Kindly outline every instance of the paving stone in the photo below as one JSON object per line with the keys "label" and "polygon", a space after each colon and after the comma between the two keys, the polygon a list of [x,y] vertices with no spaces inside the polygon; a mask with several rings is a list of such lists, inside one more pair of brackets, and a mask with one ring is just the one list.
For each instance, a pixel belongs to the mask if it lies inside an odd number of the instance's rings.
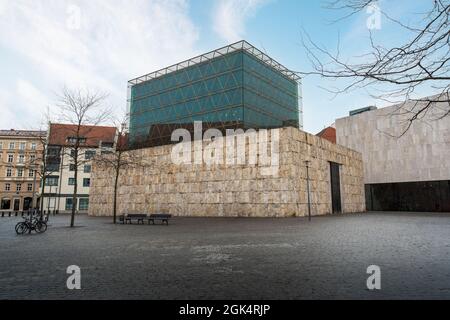
{"label": "paving stone", "polygon": [[[46,234],[16,236],[13,228],[18,218],[0,218],[0,299],[313,299],[359,298],[364,299],[450,299],[450,214],[402,213],[365,213],[314,217],[310,223],[304,218],[174,218],[168,227],[157,225],[113,225],[109,217],[78,216],[76,220],[77,228],[67,228],[70,216],[64,215],[52,218]],[[370,291],[366,289],[367,267],[374,264],[381,267],[381,291]],[[66,287],[66,267],[74,264],[81,268],[81,290],[70,291]],[[234,209],[230,204],[224,210]]]}

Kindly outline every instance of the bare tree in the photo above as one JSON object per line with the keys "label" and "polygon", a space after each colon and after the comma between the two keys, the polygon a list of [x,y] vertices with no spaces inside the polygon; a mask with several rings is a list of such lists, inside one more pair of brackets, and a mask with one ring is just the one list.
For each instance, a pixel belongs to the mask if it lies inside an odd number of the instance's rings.
{"label": "bare tree", "polygon": [[36,142],[35,150],[36,152],[27,157],[23,167],[33,173],[33,177],[35,181],[33,185],[33,205],[36,210],[37,208],[37,188],[36,181],[39,176],[41,188],[41,197],[39,207],[40,214],[42,220],[44,209],[44,200],[45,189],[47,185],[47,179],[53,172],[49,170],[48,163],[49,158],[47,146],[48,146],[48,126],[50,122],[50,113],[47,107],[47,110],[44,116],[39,129],[31,129]]}
{"label": "bare tree", "polygon": [[[37,152],[33,155],[30,155],[27,159],[23,167],[27,169],[31,172],[33,172],[33,176],[36,180],[37,176],[41,182],[41,192],[42,192],[40,204],[41,219],[43,214],[43,197],[48,176],[52,173],[47,170],[47,134],[36,133],[35,138],[38,142],[36,148]],[[33,199],[33,204],[36,208],[36,185],[34,182],[33,189],[34,194]]]}
{"label": "bare tree", "polygon": [[125,115],[120,121],[116,121],[117,135],[115,152],[103,154],[96,156],[94,161],[96,165],[104,169],[112,171],[114,176],[113,212],[113,223],[116,224],[117,216],[117,195],[119,184],[119,179],[122,172],[127,169],[139,167],[144,167],[145,163],[142,158],[137,152],[129,151],[128,128],[127,130],[128,115]]}
{"label": "bare tree", "polygon": [[[340,56],[339,43],[335,54],[314,42],[308,34],[301,39],[312,68],[311,70],[298,72],[303,76],[314,75],[333,80],[342,79],[345,84],[340,88],[326,89],[336,95],[355,89],[375,90],[377,94],[370,94],[374,98],[393,103],[409,100],[411,107],[407,110],[409,123],[405,131],[409,129],[412,122],[425,115],[427,111],[439,103],[439,108],[443,109],[438,118],[442,118],[450,115],[450,31],[449,24],[450,4],[448,0],[429,0],[430,6],[416,25],[407,25],[398,20],[393,18],[379,8],[376,0],[337,0],[328,3],[327,8],[337,10],[344,13],[337,21],[347,18],[369,8],[379,10],[381,16],[406,31],[409,35],[408,39],[403,43],[391,47],[387,47],[375,43],[372,30],[368,28],[370,43],[370,52],[349,59]],[[413,94],[423,88],[431,88],[437,93],[429,97],[417,99],[413,99]],[[376,86],[384,86],[380,91]]]}
{"label": "bare tree", "polygon": [[[62,121],[70,125],[70,134],[65,142],[67,148],[63,148],[63,152],[67,152],[67,156],[70,158],[74,173],[74,179],[71,214],[70,227],[74,227],[74,223],[77,203],[78,175],[78,171],[80,167],[90,160],[86,155],[88,144],[87,137],[93,138],[91,134],[92,130],[108,118],[110,114],[109,110],[101,106],[107,95],[97,92],[91,92],[88,90],[71,90],[64,88],[59,98],[58,108],[60,108]],[[66,126],[65,130],[68,130]]]}

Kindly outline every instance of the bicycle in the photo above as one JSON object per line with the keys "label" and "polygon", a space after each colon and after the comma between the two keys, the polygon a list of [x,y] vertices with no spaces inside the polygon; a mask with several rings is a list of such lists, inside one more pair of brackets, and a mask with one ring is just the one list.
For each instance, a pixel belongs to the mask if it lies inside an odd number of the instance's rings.
{"label": "bicycle", "polygon": [[19,235],[23,234],[27,232],[30,233],[34,230],[37,233],[42,233],[46,231],[47,229],[47,225],[46,221],[36,217],[34,218],[30,217],[30,219],[24,217],[24,221],[18,222],[15,227],[15,232]]}

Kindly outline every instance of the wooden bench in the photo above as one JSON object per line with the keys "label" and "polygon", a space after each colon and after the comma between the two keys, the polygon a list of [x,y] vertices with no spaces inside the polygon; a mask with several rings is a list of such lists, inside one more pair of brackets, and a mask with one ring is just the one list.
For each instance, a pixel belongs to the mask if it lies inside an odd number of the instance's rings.
{"label": "wooden bench", "polygon": [[148,223],[152,222],[152,224],[155,224],[155,220],[160,220],[163,225],[165,223],[167,226],[168,224],[168,222],[171,217],[171,215],[169,214],[164,214],[161,213],[157,214],[151,214],[148,218]]}
{"label": "wooden bench", "polygon": [[119,222],[120,220],[123,224],[127,224],[128,221],[131,225],[132,224],[132,220],[136,220],[138,224],[141,222],[144,224],[144,219],[148,217],[147,216],[146,214],[127,214],[119,217]]}

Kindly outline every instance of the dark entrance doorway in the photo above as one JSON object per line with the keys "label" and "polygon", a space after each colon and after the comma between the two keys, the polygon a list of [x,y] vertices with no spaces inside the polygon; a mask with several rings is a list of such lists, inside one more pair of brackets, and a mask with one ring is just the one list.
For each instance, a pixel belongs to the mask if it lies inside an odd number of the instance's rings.
{"label": "dark entrance doorway", "polygon": [[14,199],[14,205],[13,210],[15,211],[19,211],[20,207],[20,199]]}
{"label": "dark entrance doorway", "polygon": [[450,212],[450,180],[443,180],[441,181],[423,181],[395,183],[369,184],[365,184],[367,210],[372,211],[399,211],[422,212]]}
{"label": "dark entrance doorway", "polygon": [[23,210],[26,211],[30,209],[32,205],[32,198],[30,197],[26,197],[25,199],[24,197]]}
{"label": "dark entrance doorway", "polygon": [[340,181],[340,166],[338,163],[330,162],[330,167],[331,187],[332,209],[332,213],[341,213],[341,202]]}

